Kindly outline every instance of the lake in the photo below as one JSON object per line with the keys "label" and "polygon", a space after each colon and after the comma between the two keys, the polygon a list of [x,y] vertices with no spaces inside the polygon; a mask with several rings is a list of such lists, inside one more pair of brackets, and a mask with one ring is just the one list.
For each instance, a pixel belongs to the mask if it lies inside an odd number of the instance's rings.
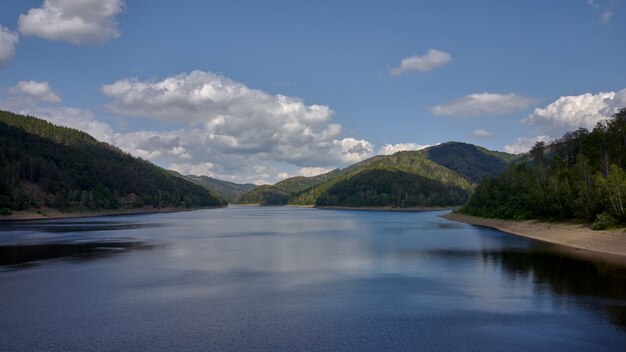
{"label": "lake", "polygon": [[618,351],[626,347],[626,267],[619,262],[589,258],[575,251],[483,228],[452,222],[438,217],[447,212],[393,212],[325,210],[288,207],[233,207],[176,213],[0,223],[0,351],[134,350],[141,351],[261,351],[402,351],[448,350]]}

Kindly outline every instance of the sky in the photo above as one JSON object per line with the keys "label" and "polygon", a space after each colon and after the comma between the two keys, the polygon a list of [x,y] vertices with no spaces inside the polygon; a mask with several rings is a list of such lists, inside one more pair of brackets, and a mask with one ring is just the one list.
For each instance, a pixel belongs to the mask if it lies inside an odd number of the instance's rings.
{"label": "sky", "polygon": [[310,176],[371,157],[451,141],[461,141],[512,153],[524,153],[537,141],[549,141],[579,127],[590,128],[626,105],[626,4],[618,0],[507,1],[292,1],[10,0],[0,2],[0,109],[33,115],[59,125],[80,129],[129,153],[184,174],[206,175],[235,182],[271,183],[295,175]]}

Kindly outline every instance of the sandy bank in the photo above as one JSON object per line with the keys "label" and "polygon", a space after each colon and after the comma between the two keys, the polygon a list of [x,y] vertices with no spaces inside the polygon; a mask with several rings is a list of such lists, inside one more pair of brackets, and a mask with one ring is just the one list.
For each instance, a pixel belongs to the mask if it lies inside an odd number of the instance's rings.
{"label": "sandy bank", "polygon": [[[31,211],[13,211],[12,215],[4,216],[0,216],[0,221],[35,220],[69,218],[78,218],[104,216],[117,215],[147,214],[158,213],[166,213],[197,210],[198,209],[174,208],[164,208],[158,209],[151,207],[142,207],[142,208],[111,210],[77,212],[62,212],[52,209],[40,209],[39,212]],[[204,207],[200,209],[221,208],[219,207]]]}
{"label": "sandy bank", "polygon": [[593,231],[587,225],[570,223],[550,223],[534,221],[518,221],[482,218],[453,213],[441,216],[449,220],[493,228],[509,233],[533,239],[574,248],[615,255],[626,257],[626,234],[623,230],[615,231]]}

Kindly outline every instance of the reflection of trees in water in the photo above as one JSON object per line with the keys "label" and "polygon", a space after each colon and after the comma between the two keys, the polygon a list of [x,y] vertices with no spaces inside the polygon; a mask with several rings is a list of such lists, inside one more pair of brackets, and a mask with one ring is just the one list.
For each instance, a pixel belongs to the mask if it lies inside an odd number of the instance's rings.
{"label": "reflection of trees in water", "polygon": [[607,309],[613,323],[622,327],[626,327],[626,266],[604,262],[584,260],[570,257],[562,254],[546,252],[516,251],[489,251],[483,252],[483,259],[505,270],[509,275],[525,277],[532,275],[536,284],[545,284],[557,295],[569,294],[579,296],[588,296],[619,301],[618,306],[613,302],[608,306],[601,307]]}
{"label": "reflection of trees in water", "polygon": [[143,242],[130,239],[117,239],[109,240],[84,242],[50,243],[22,245],[4,246],[0,246],[0,266],[5,265],[17,265],[42,260],[68,257],[80,259],[90,259],[110,255],[125,250],[150,248],[153,246]]}

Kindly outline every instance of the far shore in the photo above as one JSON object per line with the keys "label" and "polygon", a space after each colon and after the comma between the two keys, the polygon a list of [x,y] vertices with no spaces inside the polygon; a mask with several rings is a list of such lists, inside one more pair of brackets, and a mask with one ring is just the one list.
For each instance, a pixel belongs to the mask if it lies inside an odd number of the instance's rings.
{"label": "far shore", "polygon": [[63,212],[53,209],[42,209],[38,211],[15,211],[10,215],[4,216],[0,216],[0,222],[5,221],[41,220],[50,219],[75,218],[96,217],[104,216],[123,215],[149,214],[156,213],[168,213],[188,211],[203,209],[223,208],[218,206],[214,206],[210,207],[194,208],[189,209],[185,208],[160,208],[146,207],[129,209],[74,212]]}
{"label": "far shore", "polygon": [[373,207],[357,207],[335,206],[315,206],[316,209],[342,210],[349,210],[372,211],[381,211],[404,212],[412,212],[431,211],[452,210],[457,209],[452,207],[393,207],[389,206]]}
{"label": "far shore", "polygon": [[613,231],[609,230],[597,231],[591,230],[590,226],[585,224],[567,223],[555,223],[530,220],[519,221],[496,219],[481,218],[457,213],[450,213],[441,216],[445,219],[475,225],[493,228],[504,232],[537,240],[583,250],[619,256],[623,259],[626,258],[626,233],[623,229]]}

